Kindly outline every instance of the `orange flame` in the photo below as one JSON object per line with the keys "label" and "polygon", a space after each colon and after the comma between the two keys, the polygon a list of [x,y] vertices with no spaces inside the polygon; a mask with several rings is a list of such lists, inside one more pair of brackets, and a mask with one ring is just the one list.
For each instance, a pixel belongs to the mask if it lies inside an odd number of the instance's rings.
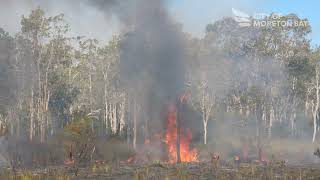
{"label": "orange flame", "polygon": [[[166,131],[165,142],[167,145],[169,156],[169,163],[173,163],[177,162],[177,149],[176,145],[177,137],[177,131],[176,122],[177,116],[176,107],[172,105],[169,106],[169,111],[167,121],[167,127]],[[184,162],[197,162],[198,160],[198,153],[196,149],[190,149],[189,147],[192,137],[192,133],[187,129],[188,130],[181,129],[180,136],[180,153],[181,161]]]}
{"label": "orange flame", "polygon": [[150,139],[145,139],[144,144],[146,145],[150,144]]}

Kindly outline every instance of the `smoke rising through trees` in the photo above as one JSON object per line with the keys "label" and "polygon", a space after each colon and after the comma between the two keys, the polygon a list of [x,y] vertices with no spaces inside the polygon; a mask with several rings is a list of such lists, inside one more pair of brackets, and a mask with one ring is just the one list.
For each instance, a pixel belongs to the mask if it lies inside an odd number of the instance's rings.
{"label": "smoke rising through trees", "polygon": [[[208,25],[203,38],[194,37],[183,30],[183,26],[169,12],[166,2],[158,0],[138,0],[132,1],[102,0],[84,1],[80,3],[104,14],[104,23],[108,23],[114,17],[119,20],[121,29],[106,44],[88,36],[70,36],[70,28],[63,15],[49,16],[40,7],[22,17],[20,31],[12,36],[0,30],[0,99],[1,127],[7,136],[11,137],[14,145],[25,145],[23,150],[28,151],[33,147],[56,144],[55,139],[62,139],[63,143],[60,148],[72,154],[80,151],[92,152],[91,157],[75,157],[75,164],[92,159],[102,157],[112,161],[112,155],[100,154],[104,147],[121,159],[127,158],[126,153],[106,148],[114,139],[119,140],[121,145],[139,151],[139,147],[147,140],[162,142],[161,134],[165,132],[167,111],[167,106],[178,99],[180,95],[186,92],[190,94],[185,114],[184,126],[193,132],[192,145],[204,144],[209,150],[224,151],[227,157],[239,152],[244,142],[250,142],[252,146],[270,150],[274,143],[284,138],[288,141],[298,141],[302,144],[308,144],[309,151],[313,151],[312,146],[317,143],[320,95],[318,66],[319,50],[311,48],[308,36],[312,27],[278,28],[269,28],[241,27],[232,18],[226,17]],[[289,158],[299,150],[283,150]],[[292,20],[300,18],[291,13],[283,18]],[[101,140],[106,145],[99,150],[98,144]],[[307,160],[311,159],[308,153],[303,153]],[[64,161],[64,157],[59,157],[60,164]],[[19,142],[26,141],[27,145]],[[157,152],[158,159],[161,153]]]}

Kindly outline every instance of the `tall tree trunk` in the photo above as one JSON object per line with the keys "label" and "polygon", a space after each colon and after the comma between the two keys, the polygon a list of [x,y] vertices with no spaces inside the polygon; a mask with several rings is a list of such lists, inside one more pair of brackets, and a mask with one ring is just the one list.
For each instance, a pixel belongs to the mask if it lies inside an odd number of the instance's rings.
{"label": "tall tree trunk", "polygon": [[[268,134],[269,133],[271,118],[271,108],[269,103],[268,101],[265,105],[265,111],[264,109],[265,116],[264,114],[265,122],[265,127],[264,125],[265,130],[265,134]],[[271,96],[267,96],[268,100],[270,97]]]}
{"label": "tall tree trunk", "polygon": [[[17,120],[17,137],[20,137],[21,133],[21,120],[20,115],[18,115]],[[22,110],[22,101],[21,96],[18,101],[18,112],[21,112]]]}
{"label": "tall tree trunk", "polygon": [[14,135],[14,121],[13,112],[12,108],[9,108],[8,112],[6,113],[8,113],[7,118],[8,124],[10,129],[9,132],[10,135]]}
{"label": "tall tree trunk", "polygon": [[275,113],[272,105],[270,112],[270,118],[268,128],[268,138],[271,139],[272,135],[272,130],[273,122],[275,117]]}
{"label": "tall tree trunk", "polygon": [[125,117],[126,107],[127,97],[125,93],[124,95],[123,100],[121,104],[120,124],[120,134],[123,135],[124,133],[124,128],[126,123],[125,122]]}
{"label": "tall tree trunk", "polygon": [[41,123],[40,126],[40,142],[43,143],[44,143],[45,139],[44,141],[45,137],[45,122],[44,124],[43,120],[39,123]]}
{"label": "tall tree trunk", "polygon": [[113,134],[113,125],[114,127],[113,122],[114,122],[113,119],[114,118],[113,115],[114,115],[113,111],[113,107],[111,102],[109,102],[109,112],[110,116],[109,114],[110,124],[110,134]]}
{"label": "tall tree trunk", "polygon": [[291,122],[291,132],[293,136],[295,133],[296,127],[295,129],[295,124],[296,114],[295,109],[293,113],[292,111]]}
{"label": "tall tree trunk", "polygon": [[42,97],[41,99],[42,93],[41,81],[41,77],[40,60],[40,56],[38,57],[37,66],[37,70],[38,86],[37,103],[37,107],[36,105],[37,111],[37,118],[38,122],[40,125],[40,139],[42,143],[42,130],[43,130],[42,128],[43,122],[41,108],[42,107],[41,104]]}
{"label": "tall tree trunk", "polygon": [[29,139],[32,143],[33,139],[34,133],[34,94],[33,85],[31,88],[31,96],[29,104],[30,121],[30,126],[29,129],[30,127],[29,134]]}
{"label": "tall tree trunk", "polygon": [[317,129],[318,124],[317,123],[319,108],[320,94],[319,96],[320,91],[319,82],[319,71],[317,66],[316,69],[316,100],[314,109],[313,114],[313,123],[314,129],[312,142],[315,142],[316,135]]}
{"label": "tall tree trunk", "polygon": [[257,102],[256,105],[256,122],[257,120],[256,128],[257,144],[258,152],[261,148],[261,129],[262,121],[263,111],[262,107],[261,102]]}
{"label": "tall tree trunk", "polygon": [[128,95],[128,112],[127,121],[126,130],[126,134],[127,144],[130,145],[131,139],[131,133],[132,121],[131,123],[132,117],[132,113],[131,109],[132,105],[131,103],[132,103],[131,99]]}
{"label": "tall tree trunk", "polygon": [[133,148],[136,149],[137,135],[137,112],[138,114],[137,109],[137,105],[136,98],[134,98],[133,107],[133,112],[134,110],[133,115]]}
{"label": "tall tree trunk", "polygon": [[313,136],[312,141],[314,144],[315,141],[317,129],[317,113],[313,112]]}
{"label": "tall tree trunk", "polygon": [[109,85],[108,81],[109,75],[108,77],[109,73],[109,69],[110,65],[109,63],[103,73],[104,85],[104,98],[105,114],[104,119],[105,117],[105,129],[106,127],[105,131],[108,136],[108,132],[110,125],[111,124],[109,120],[110,116],[109,106],[108,99],[108,85]]}
{"label": "tall tree trunk", "polygon": [[50,59],[47,67],[46,70],[44,77],[45,78],[44,81],[42,91],[44,92],[41,92],[41,103],[40,107],[42,115],[40,116],[42,116],[40,132],[41,136],[41,143],[44,143],[45,141],[46,134],[46,130],[49,129],[48,125],[49,127],[48,109],[50,98],[50,92],[48,86],[48,74],[51,60]]}
{"label": "tall tree trunk", "polygon": [[144,127],[144,139],[147,140],[145,139],[150,139],[149,128],[149,123],[150,119],[148,118],[150,118],[146,112],[144,110],[143,115],[145,124]]}
{"label": "tall tree trunk", "polygon": [[207,142],[207,122],[204,122],[204,143],[206,146]]}
{"label": "tall tree trunk", "polygon": [[[93,102],[92,97],[93,99],[92,88],[92,70],[91,65],[90,63],[89,74],[89,107],[90,105],[89,109],[91,113],[93,111],[92,107],[93,109]],[[91,120],[91,127],[93,133],[94,131],[94,120]]]}
{"label": "tall tree trunk", "polygon": [[112,105],[112,114],[111,127],[112,133],[115,134],[117,133],[117,127],[118,129],[117,124],[117,105],[118,104],[114,103]]}
{"label": "tall tree trunk", "polygon": [[203,136],[204,140],[204,144],[207,144],[207,123],[206,118],[207,120],[206,116],[205,105],[205,90],[203,89],[201,101],[201,105],[202,117],[204,132]]}
{"label": "tall tree trunk", "polygon": [[108,129],[110,125],[109,120],[109,111],[108,96],[107,84],[105,81],[104,88],[104,96],[105,114],[104,119],[105,117],[105,129],[106,127],[105,131],[107,135],[108,133]]}

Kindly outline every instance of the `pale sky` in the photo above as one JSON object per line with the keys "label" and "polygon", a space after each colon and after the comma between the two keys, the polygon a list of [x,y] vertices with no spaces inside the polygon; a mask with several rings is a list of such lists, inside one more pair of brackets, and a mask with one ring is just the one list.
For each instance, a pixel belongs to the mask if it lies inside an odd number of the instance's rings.
{"label": "pale sky", "polygon": [[[274,12],[283,14],[294,13],[298,14],[301,18],[309,18],[313,31],[311,36],[313,45],[320,44],[320,14],[317,9],[320,5],[320,1],[316,0],[230,0],[170,0],[168,5],[171,14],[177,21],[183,24],[184,30],[196,36],[200,37],[203,35],[206,25],[224,17],[232,15],[232,8],[242,11],[250,15],[257,13],[270,13]],[[103,12],[96,11],[93,7],[89,7],[77,0],[0,0],[0,27],[13,34],[19,31],[20,16],[30,13],[30,11],[38,6],[42,7],[49,15],[56,15],[63,12],[67,21],[71,26],[72,31],[72,35],[83,35],[89,37],[93,37],[106,42],[113,34],[119,32],[119,24],[115,19],[111,18],[106,19]]]}

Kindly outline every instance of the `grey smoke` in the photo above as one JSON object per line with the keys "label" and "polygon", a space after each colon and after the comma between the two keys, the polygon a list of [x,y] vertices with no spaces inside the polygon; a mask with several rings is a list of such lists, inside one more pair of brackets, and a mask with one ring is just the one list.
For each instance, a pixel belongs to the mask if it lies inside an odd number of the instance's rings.
{"label": "grey smoke", "polygon": [[144,107],[144,111],[148,112],[147,118],[155,121],[162,122],[160,115],[160,111],[169,100],[172,101],[184,90],[185,78],[184,80],[185,72],[183,60],[186,54],[185,49],[184,35],[179,26],[170,17],[162,0],[139,0],[137,2],[136,9],[130,10],[130,12],[136,12],[130,17],[136,17],[128,23],[134,29],[125,35],[121,43],[122,48],[120,74],[125,86],[131,87],[133,93]]}
{"label": "grey smoke", "polygon": [[21,27],[20,24],[21,16],[23,15],[28,16],[32,10],[38,7],[42,8],[45,12],[47,16],[54,16],[63,13],[66,21],[70,25],[71,29],[70,36],[85,36],[89,38],[95,38],[103,42],[103,43],[107,42],[112,35],[118,32],[120,27],[119,21],[117,20],[116,16],[112,16],[106,17],[104,12],[97,10],[96,7],[90,6],[86,1],[88,0],[66,0],[68,1],[62,0],[13,0],[7,1],[0,1],[0,27],[9,32],[13,35],[19,31]]}
{"label": "grey smoke", "polygon": [[125,28],[123,31],[125,33],[121,40],[120,76],[122,84],[136,100],[141,105],[142,121],[149,119],[151,125],[160,128],[162,123],[166,123],[161,115],[161,111],[169,101],[175,101],[178,95],[182,93],[185,89],[185,70],[183,61],[186,55],[185,44],[185,35],[182,31],[181,26],[173,20],[168,11],[165,1],[159,0],[113,1],[104,1],[98,0],[90,1],[91,5],[104,12],[106,16],[117,16]]}
{"label": "grey smoke", "polygon": [[115,16],[120,19],[121,22],[127,21],[130,16],[130,10],[133,10],[134,4],[136,4],[136,0],[112,0],[92,0],[94,1],[88,0],[84,0],[85,3],[94,7],[101,11],[106,15],[107,19],[111,16]]}
{"label": "grey smoke", "polygon": [[14,61],[14,51],[15,45],[13,39],[6,33],[0,28],[0,114],[6,111],[6,108],[10,105],[15,101],[15,94],[17,83],[15,75],[15,68],[13,63]]}
{"label": "grey smoke", "polygon": [[[60,13],[64,14],[67,21],[70,25],[72,30],[71,35],[76,36],[78,35],[96,38],[105,42],[110,38],[112,34],[116,33],[122,28],[122,24],[118,21],[130,21],[132,13],[133,7],[137,5],[136,0],[2,0],[0,3],[0,27],[13,34],[19,31],[20,27],[20,19],[22,15],[28,15],[32,9],[39,7],[43,8],[48,15],[56,15]],[[245,12],[252,14],[256,6],[265,0],[256,1],[250,0],[227,0],[222,3],[219,1],[214,1],[200,0],[198,1],[191,1],[185,2],[181,1],[169,1],[171,4],[168,9],[173,17],[183,24],[183,29],[197,36],[203,36],[204,29],[207,23],[211,23],[227,15],[231,15],[231,8],[236,8]],[[193,14],[202,12],[204,10],[208,12],[204,15],[201,16]]]}

